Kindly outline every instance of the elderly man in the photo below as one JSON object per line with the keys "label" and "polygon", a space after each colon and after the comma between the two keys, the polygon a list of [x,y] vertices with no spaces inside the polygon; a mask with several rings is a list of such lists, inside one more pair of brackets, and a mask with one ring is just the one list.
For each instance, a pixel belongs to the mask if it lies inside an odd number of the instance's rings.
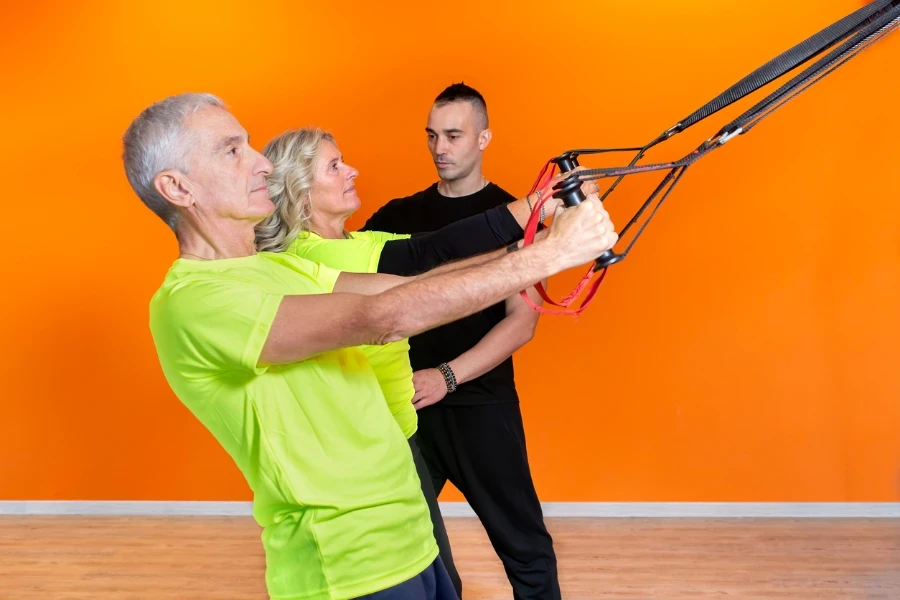
{"label": "elderly man", "polygon": [[217,439],[241,470],[254,494],[254,517],[264,529],[262,538],[267,560],[266,583],[272,600],[360,598],[455,598],[455,593],[440,562],[428,510],[406,440],[387,408],[377,381],[359,346],[397,340],[470,315],[562,270],[585,263],[612,246],[618,237],[596,196],[557,217],[548,234],[527,248],[516,246],[435,269],[416,278],[339,272],[288,254],[256,253],[253,227],[273,210],[265,183],[273,165],[250,145],[247,133],[218,98],[204,94],[182,94],[149,106],[132,122],[124,136],[125,174],[139,198],[174,231],[180,252],[150,303],[150,327],[163,372],[175,394]]}

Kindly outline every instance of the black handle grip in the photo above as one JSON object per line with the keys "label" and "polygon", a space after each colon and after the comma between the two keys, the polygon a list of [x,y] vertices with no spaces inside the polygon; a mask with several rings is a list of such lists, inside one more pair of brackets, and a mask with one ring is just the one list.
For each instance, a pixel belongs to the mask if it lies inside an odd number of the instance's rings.
{"label": "black handle grip", "polygon": [[[567,207],[576,206],[587,198],[581,189],[581,182],[575,175],[563,181],[555,187],[559,190],[554,193],[552,197],[561,199]],[[623,260],[624,256],[617,254],[610,249],[606,251],[595,260],[594,272]],[[570,172],[579,166],[577,155],[566,153],[553,160],[563,173]]]}

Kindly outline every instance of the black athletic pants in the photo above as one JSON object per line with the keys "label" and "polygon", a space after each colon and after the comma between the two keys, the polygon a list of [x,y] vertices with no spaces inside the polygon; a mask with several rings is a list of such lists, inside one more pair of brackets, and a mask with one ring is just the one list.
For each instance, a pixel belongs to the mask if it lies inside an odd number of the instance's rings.
{"label": "black athletic pants", "polygon": [[492,404],[454,405],[439,402],[419,411],[417,440],[432,479],[434,490],[438,496],[448,479],[461,491],[480,519],[497,554],[504,566],[516,600],[558,600],[560,596],[556,559],[551,538],[544,524],[542,510],[532,479],[528,462],[523,422],[518,402]]}

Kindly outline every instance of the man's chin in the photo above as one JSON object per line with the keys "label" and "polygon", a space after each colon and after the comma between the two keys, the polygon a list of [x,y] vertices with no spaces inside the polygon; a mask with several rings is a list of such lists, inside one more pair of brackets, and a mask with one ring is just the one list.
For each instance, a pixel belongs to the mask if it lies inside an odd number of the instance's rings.
{"label": "man's chin", "polygon": [[257,207],[252,212],[249,219],[257,223],[262,221],[275,213],[275,205],[269,199],[265,205],[261,205]]}
{"label": "man's chin", "polygon": [[448,181],[452,181],[458,179],[458,171],[452,167],[443,167],[445,168],[438,167],[437,172],[439,176],[442,180]]}

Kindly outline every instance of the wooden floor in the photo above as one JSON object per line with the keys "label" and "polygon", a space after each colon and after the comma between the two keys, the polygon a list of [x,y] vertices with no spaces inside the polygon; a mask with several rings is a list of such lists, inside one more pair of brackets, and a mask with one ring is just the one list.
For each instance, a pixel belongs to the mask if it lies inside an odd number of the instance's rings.
{"label": "wooden floor", "polygon": [[[764,520],[578,519],[547,519],[557,548],[564,599],[685,599],[900,600],[900,520]],[[257,526],[247,518],[24,517],[0,516],[0,600],[134,599],[264,599],[264,565]],[[475,519],[451,518],[447,523],[468,600],[511,598],[508,583],[479,523]]]}

